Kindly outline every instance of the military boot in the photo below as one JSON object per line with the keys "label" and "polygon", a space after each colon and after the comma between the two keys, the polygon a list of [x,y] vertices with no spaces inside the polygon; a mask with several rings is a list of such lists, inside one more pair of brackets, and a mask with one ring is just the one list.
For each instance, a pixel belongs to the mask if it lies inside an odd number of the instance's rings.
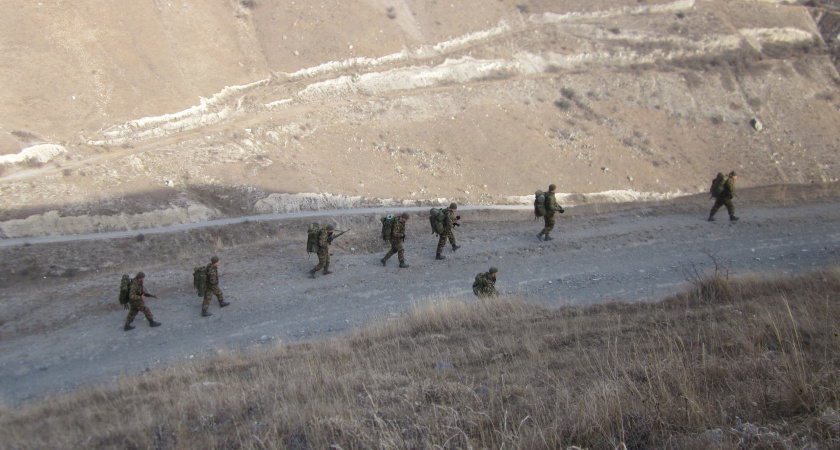
{"label": "military boot", "polygon": [[399,267],[400,268],[406,268],[410,267],[409,265],[404,262],[400,262]]}
{"label": "military boot", "polygon": [[157,327],[161,325],[161,323],[153,320],[149,320],[149,326],[152,327]]}
{"label": "military boot", "polygon": [[462,246],[458,245],[453,244],[452,246],[452,250],[455,251],[457,251]]}
{"label": "military boot", "polygon": [[439,260],[443,260],[447,258],[443,255],[439,253],[436,254],[436,259]]}
{"label": "military boot", "polygon": [[380,259],[380,263],[381,262],[383,266],[386,266],[386,260],[387,259],[384,258]]}
{"label": "military boot", "polygon": [[129,331],[134,329],[135,327],[129,324],[125,324],[124,327],[124,331]]}
{"label": "military boot", "polygon": [[325,275],[327,275],[332,273],[334,272],[330,271],[326,268],[324,268],[323,273]]}
{"label": "military boot", "polygon": [[730,221],[738,221],[739,219],[738,217],[733,215],[734,216],[730,216]]}
{"label": "military boot", "polygon": [[310,270],[309,273],[309,278],[315,279],[316,278],[315,274],[315,270]]}
{"label": "military boot", "polygon": [[545,241],[550,241],[554,239],[547,234],[545,234]]}
{"label": "military boot", "polygon": [[713,222],[715,221],[714,216],[712,215],[710,215],[708,219],[708,221]]}
{"label": "military boot", "polygon": [[541,231],[536,235],[539,241],[542,241],[542,236],[544,233],[545,232]]}
{"label": "military boot", "polygon": [[201,317],[207,317],[212,316],[212,313],[206,310],[202,310],[201,315]]}
{"label": "military boot", "polygon": [[225,301],[219,304],[220,308],[223,308],[230,305],[230,303]]}

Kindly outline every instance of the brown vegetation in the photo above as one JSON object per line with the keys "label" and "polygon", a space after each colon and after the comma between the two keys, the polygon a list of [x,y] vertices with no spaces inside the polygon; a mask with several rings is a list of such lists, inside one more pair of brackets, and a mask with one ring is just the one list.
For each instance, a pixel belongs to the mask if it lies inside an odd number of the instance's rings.
{"label": "brown vegetation", "polygon": [[16,408],[0,408],[1,448],[484,448],[560,448],[572,445],[593,448],[835,448],[840,442],[837,321],[840,267],[797,278],[731,279],[721,275],[702,280],[689,277],[695,286],[687,292],[653,304],[611,304],[550,310],[512,297],[477,303],[443,299],[416,308],[413,313],[330,341],[280,346],[260,354],[238,355],[223,350],[212,360],[196,361]]}

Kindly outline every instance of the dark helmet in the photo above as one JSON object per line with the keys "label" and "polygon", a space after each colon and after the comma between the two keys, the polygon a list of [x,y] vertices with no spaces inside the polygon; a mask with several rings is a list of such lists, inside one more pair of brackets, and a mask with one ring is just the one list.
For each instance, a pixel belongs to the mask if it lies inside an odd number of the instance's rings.
{"label": "dark helmet", "polygon": [[457,204],[454,202],[449,205],[449,209],[453,209],[453,210],[457,209]]}
{"label": "dark helmet", "polygon": [[331,224],[327,224],[329,225],[325,225],[327,226],[325,227],[327,231],[333,231],[334,229],[333,225]]}
{"label": "dark helmet", "polygon": [[404,219],[409,219],[410,216],[409,213],[405,212],[401,214],[401,217]]}
{"label": "dark helmet", "polygon": [[138,280],[146,278],[145,277],[145,273],[141,271],[137,273],[135,279],[139,279]]}
{"label": "dark helmet", "polygon": [[555,191],[556,187],[556,185],[554,184],[550,184],[549,187],[549,191],[551,192]]}
{"label": "dark helmet", "polygon": [[490,267],[488,273],[493,274],[498,273],[498,268],[494,267]]}
{"label": "dark helmet", "polygon": [[211,263],[215,264],[215,263],[219,262],[219,260],[218,256],[215,256],[211,257]]}
{"label": "dark helmet", "polygon": [[737,174],[735,170],[734,170],[730,172],[729,175],[731,177],[737,176]]}

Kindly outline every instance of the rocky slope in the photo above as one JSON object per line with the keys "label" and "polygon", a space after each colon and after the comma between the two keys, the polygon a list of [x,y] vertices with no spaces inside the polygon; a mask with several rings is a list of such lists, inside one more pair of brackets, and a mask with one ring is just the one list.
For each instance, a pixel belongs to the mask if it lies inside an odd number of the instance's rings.
{"label": "rocky slope", "polygon": [[473,204],[525,203],[534,190],[553,182],[577,204],[601,198],[639,199],[702,192],[717,171],[739,170],[741,186],[836,181],[840,176],[836,158],[840,135],[839,77],[832,60],[837,36],[832,2],[791,3],[774,1],[637,0],[488,2],[476,0],[438,2],[360,0],[335,3],[239,1],[142,1],[127,5],[92,0],[56,3],[11,0],[0,20],[0,44],[7,62],[0,69],[0,238],[141,228],[250,214],[371,205],[423,205],[454,201]]}

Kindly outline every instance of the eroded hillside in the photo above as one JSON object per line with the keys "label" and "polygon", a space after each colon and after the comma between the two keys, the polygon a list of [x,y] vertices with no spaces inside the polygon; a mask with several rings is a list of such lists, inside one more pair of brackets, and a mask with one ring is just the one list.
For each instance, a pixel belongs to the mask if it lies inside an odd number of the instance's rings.
{"label": "eroded hillside", "polygon": [[0,230],[5,237],[84,232],[166,225],[228,216],[364,205],[419,205],[455,201],[480,204],[526,202],[534,190],[553,182],[576,203],[595,193],[624,200],[701,192],[716,171],[738,169],[742,186],[836,181],[840,120],[837,71],[832,63],[833,39],[825,8],[770,1],[634,0],[489,2],[476,0],[437,2],[359,0],[338,3],[225,1],[224,3],[143,1],[128,7],[93,1],[47,3],[9,2],[17,20],[4,15],[0,41],[8,62],[0,72],[0,138],[2,208]]}

